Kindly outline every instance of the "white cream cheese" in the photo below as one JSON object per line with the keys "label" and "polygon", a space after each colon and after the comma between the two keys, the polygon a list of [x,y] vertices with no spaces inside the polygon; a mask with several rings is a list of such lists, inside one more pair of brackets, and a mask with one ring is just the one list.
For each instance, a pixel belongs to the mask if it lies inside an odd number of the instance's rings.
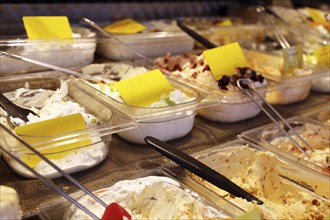
{"label": "white cream cheese", "polygon": [[[200,197],[195,193],[187,189],[182,189],[179,184],[179,183],[167,177],[155,176],[150,176],[132,180],[126,180],[118,182],[111,187],[99,190],[93,193],[107,204],[115,202],[119,203],[132,217],[132,219],[228,219],[228,217],[220,211],[202,202]],[[80,202],[91,211],[100,218],[101,218],[105,210],[105,208],[94,200],[87,196],[85,196],[77,200]],[[81,210],[72,205],[67,215],[67,219],[92,219]]]}

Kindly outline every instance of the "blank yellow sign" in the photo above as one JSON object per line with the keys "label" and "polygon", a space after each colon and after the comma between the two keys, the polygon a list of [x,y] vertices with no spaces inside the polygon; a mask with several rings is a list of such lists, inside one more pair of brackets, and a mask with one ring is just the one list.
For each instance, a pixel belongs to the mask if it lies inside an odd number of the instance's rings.
{"label": "blank yellow sign", "polygon": [[138,33],[147,28],[143,25],[131,19],[124,19],[111,24],[103,28],[105,30],[112,33],[131,34]]}
{"label": "blank yellow sign", "polygon": [[235,73],[237,67],[245,67],[247,66],[247,62],[240,46],[237,42],[229,44],[227,44],[219,47],[204,51],[204,55],[213,75],[216,80],[220,80],[221,79],[223,75],[231,75]]}
{"label": "blank yellow sign", "polygon": [[[79,113],[69,115],[56,118],[19,126],[14,129],[15,133],[28,143],[38,150],[38,148],[43,147],[47,147],[41,142],[51,141],[54,136],[62,134],[67,133],[78,131],[86,128],[85,121],[80,113]],[[38,151],[45,155],[49,159],[61,159],[78,148],[82,146],[90,145],[92,143],[90,139],[88,139],[88,134],[80,136],[81,137],[83,136],[88,140],[78,141],[68,144],[60,144],[62,145]],[[24,152],[22,156],[25,163],[32,167],[34,167],[42,160],[34,154],[30,153],[24,149]]]}
{"label": "blank yellow sign", "polygon": [[116,88],[126,103],[130,105],[137,106],[145,107],[151,104],[160,100],[161,95],[170,93],[173,89],[169,81],[167,80],[159,69],[157,69],[148,72],[119,82],[115,84]]}
{"label": "blank yellow sign", "polygon": [[29,39],[54,39],[59,38],[63,39],[68,38],[72,38],[72,32],[70,24],[67,17],[65,16],[24,16],[23,21],[26,32]]}

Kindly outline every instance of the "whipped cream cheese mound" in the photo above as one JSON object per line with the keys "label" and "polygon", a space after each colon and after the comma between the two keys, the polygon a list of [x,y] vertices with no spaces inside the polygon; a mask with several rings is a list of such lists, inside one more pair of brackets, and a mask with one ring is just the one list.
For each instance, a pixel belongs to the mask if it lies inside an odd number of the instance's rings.
{"label": "whipped cream cheese mound", "polygon": [[[132,180],[126,180],[118,182],[111,187],[99,190],[93,193],[107,204],[114,202],[116,202],[126,210],[132,217],[132,219],[230,219],[226,215],[214,208],[203,203],[198,195],[191,191],[180,187],[179,183],[167,177],[154,176],[150,176]],[[77,200],[83,205],[100,218],[101,218],[105,210],[103,206],[96,202],[88,196],[85,196]],[[91,219],[87,214],[72,204],[68,213],[67,218],[72,220]]]}
{"label": "whipped cream cheese mound", "polygon": [[318,125],[309,123],[305,123],[303,128],[299,129],[299,133],[302,138],[309,143],[309,144],[315,151],[313,152],[306,146],[303,143],[296,135],[291,135],[294,139],[311,157],[311,160],[297,148],[291,141],[288,137],[284,136],[275,137],[270,143],[271,144],[295,155],[321,167],[330,172],[330,131],[328,127]]}
{"label": "whipped cream cheese mound", "polygon": [[191,80],[195,82],[211,88],[218,89],[233,91],[240,91],[236,84],[238,78],[243,78],[250,79],[254,84],[256,88],[267,86],[267,82],[262,75],[258,75],[255,71],[246,67],[241,67],[237,68],[237,72],[230,76],[225,75],[221,79],[216,82],[203,54],[196,55],[185,53],[186,54],[173,56],[170,54],[168,54],[164,57],[159,58],[155,60],[155,64],[161,68],[171,72],[171,74],[178,75]]}
{"label": "whipped cream cheese mound", "polygon": [[[97,119],[92,115],[85,112],[85,107],[82,106],[70,100],[68,96],[68,85],[66,81],[61,81],[61,87],[55,91],[40,89],[30,89],[28,84],[23,88],[17,89],[15,92],[8,94],[14,103],[21,106],[29,108],[39,115],[28,114],[28,124],[72,114],[77,113],[81,113],[85,122],[88,127],[93,127],[98,123]],[[53,163],[68,173],[72,173],[92,167],[98,164],[106,157],[108,150],[107,145],[102,141],[100,137],[94,136],[89,139],[92,145],[79,148],[73,150],[62,158],[58,159],[50,159]],[[53,178],[61,176],[56,170],[44,161],[40,161],[33,169],[43,176]],[[15,172],[28,178],[34,178],[34,174],[8,156],[4,156],[10,166]],[[15,139],[11,138],[13,140],[7,140],[3,142],[6,143],[8,149],[13,152],[17,158],[22,158],[22,153],[15,148],[20,148],[20,144]],[[9,119],[20,125],[26,124],[25,122],[18,118],[11,118]],[[1,117],[1,122],[7,123],[5,117]]]}
{"label": "whipped cream cheese mound", "polygon": [[[30,89],[28,84],[23,88],[17,89],[14,97],[13,102],[21,106],[31,108],[38,116],[31,114],[27,115],[28,121],[27,123],[32,123],[67,115],[77,113],[81,113],[83,117],[85,122],[88,127],[97,124],[97,119],[93,115],[85,113],[85,108],[77,103],[68,100],[68,85],[66,81],[61,81],[61,87],[55,91],[40,89],[35,89],[37,90]],[[25,124],[25,122],[18,118],[11,118],[12,121],[19,125]]]}
{"label": "whipped cream cheese mound", "polygon": [[[225,74],[220,80],[216,81],[213,76],[203,54],[195,55],[185,53],[187,54],[173,56],[168,54],[164,57],[159,58],[155,60],[155,64],[160,68],[168,71],[172,74],[177,75],[210,88],[216,91],[221,90],[225,95],[227,99],[223,102],[211,107],[198,109],[198,114],[203,117],[212,121],[227,122],[231,123],[254,117],[260,112],[260,108],[248,97],[241,93],[237,85],[237,80],[241,78],[248,79],[252,82],[254,86],[258,91],[261,96],[264,96],[266,92],[267,80],[262,77],[264,76],[257,74],[254,70],[245,67],[237,68],[236,72],[229,76]],[[263,102],[257,99],[260,104]]]}
{"label": "whipped cream cheese mound", "polygon": [[[148,135],[156,137],[164,141],[166,141],[182,137],[191,131],[194,123],[195,114],[196,114],[194,110],[188,110],[190,111],[179,112],[150,119],[140,122],[139,127],[135,129],[131,129],[126,131],[119,132],[118,135],[124,139],[134,143],[141,144],[145,144],[144,137]],[[189,96],[180,89],[176,88],[168,94],[164,94],[159,97],[159,101],[153,103],[148,106],[144,107],[138,107],[130,106],[134,112],[133,114],[139,115],[140,113],[153,115],[153,111],[158,111],[154,108],[170,107],[183,103],[188,103],[196,98]],[[118,92],[113,84],[105,84],[99,83],[97,84],[88,82],[91,86],[112,98],[117,101],[121,103],[125,103]],[[134,73],[127,73],[131,76],[140,74],[144,73],[139,71]],[[127,77],[127,75],[122,75],[123,79]]]}
{"label": "whipped cream cheese mound", "polygon": [[225,176],[248,192],[254,195],[263,201],[264,205],[258,205],[241,198],[236,197],[197,177],[193,176],[200,183],[218,194],[223,196],[230,201],[247,211],[254,209],[260,210],[263,219],[324,219],[330,212],[330,201],[321,199],[305,189],[281,177],[282,173],[281,168],[281,163],[276,155],[269,152],[260,152],[243,145],[239,147],[230,147],[223,151],[208,155],[200,160],[220,173]]}
{"label": "whipped cream cheese mound", "polygon": [[[123,80],[140,75],[149,71],[149,70],[142,66],[134,66],[129,64],[123,63],[104,63],[102,64],[92,64],[87,66],[82,69],[82,73],[92,75],[101,75],[102,77],[111,79],[114,78],[118,80]],[[164,94],[161,96],[159,101],[151,104],[151,105],[147,107],[161,107],[168,106],[190,101],[194,98],[189,97],[179,89],[175,89],[175,90],[171,92],[168,96]],[[120,102],[124,103],[124,100],[120,96],[119,92],[116,90],[115,86],[111,84],[107,84],[99,83],[97,84],[88,82],[91,86],[111,97]]]}
{"label": "whipped cream cheese mound", "polygon": [[21,208],[19,202],[19,198],[16,191],[12,188],[2,185],[0,185],[0,219],[3,220],[17,220],[22,218],[22,213]]}

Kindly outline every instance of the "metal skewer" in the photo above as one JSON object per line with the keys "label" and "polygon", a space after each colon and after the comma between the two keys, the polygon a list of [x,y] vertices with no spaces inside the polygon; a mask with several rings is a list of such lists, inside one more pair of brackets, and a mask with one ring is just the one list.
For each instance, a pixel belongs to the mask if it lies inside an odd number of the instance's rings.
{"label": "metal skewer", "polygon": [[[293,142],[295,146],[299,148],[301,152],[303,152],[310,160],[310,156],[291,136],[274,118],[262,105],[257,102],[257,101],[250,92],[251,91],[252,91],[271,109],[274,114],[279,117],[282,122],[297,136],[313,153],[315,151],[314,150],[300,135],[280,114],[257,92],[254,86],[249,79],[244,79],[242,78],[237,80],[237,85],[242,92],[247,95],[248,95],[251,100],[268,116],[283,133]],[[243,88],[242,85],[248,85],[248,89]]]}
{"label": "metal skewer", "polygon": [[[80,189],[99,203],[104,207],[106,208],[109,206],[91,192],[80,184],[72,177],[40,153],[23,140],[15,135],[7,128],[2,124],[0,122],[0,129],[2,129],[16,139],[22,144],[29,149],[52,167],[62,175],[68,180]],[[41,175],[36,171],[26,164],[20,159],[19,159],[8,150],[5,147],[1,146],[1,141],[0,144],[0,148],[7,154],[11,157],[21,165],[27,169],[35,175],[42,181],[51,188],[71,202],[79,208],[81,209],[87,214],[93,218],[98,220],[101,218],[99,218],[85,207],[77,201],[67,194],[57,186],[46,178]]]}

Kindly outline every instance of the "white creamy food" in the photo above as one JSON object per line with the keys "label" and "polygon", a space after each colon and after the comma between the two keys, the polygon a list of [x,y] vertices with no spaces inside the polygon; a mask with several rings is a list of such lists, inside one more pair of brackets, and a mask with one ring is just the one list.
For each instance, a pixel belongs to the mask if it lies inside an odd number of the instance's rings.
{"label": "white creamy food", "polygon": [[[173,113],[170,115],[161,116],[141,121],[138,128],[119,132],[118,135],[126,140],[140,144],[145,144],[144,137],[150,135],[165,141],[172,140],[183,136],[190,132],[193,126],[195,115],[195,111],[191,110],[189,111],[179,112]],[[135,66],[123,63],[114,64],[100,64],[87,66],[82,71],[85,73],[94,75],[100,73],[102,77],[115,76],[122,80],[142,74],[149,71],[143,67]],[[196,97],[190,97],[177,87],[173,91],[168,94],[164,94],[159,97],[159,101],[153,103],[149,106],[145,107],[136,107],[132,106],[133,114],[137,115],[142,114],[148,114],[151,116],[157,112],[159,108],[170,108],[183,103],[187,103],[193,101]],[[113,84],[93,83],[88,84],[110,97],[119,102],[124,104],[124,100],[123,100]]]}
{"label": "white creamy food", "polygon": [[[98,123],[97,119],[92,115],[87,113],[84,107],[68,99],[68,86],[66,82],[62,80],[61,87],[55,91],[40,89],[30,89],[28,84],[23,88],[17,89],[12,98],[12,101],[21,106],[31,108],[38,116],[30,114],[28,116],[28,124],[71,114],[78,113],[82,115],[87,127],[93,127]],[[107,146],[99,137],[91,136],[89,140],[90,140],[91,145],[81,148],[73,149],[71,152],[60,159],[51,159],[52,162],[68,173],[72,173],[89,168],[98,164],[106,157],[108,150]],[[50,177],[52,178],[61,176],[58,172],[44,161],[40,161],[33,169],[43,176]],[[17,158],[22,158],[22,153],[18,149],[20,145],[17,141],[11,137],[4,137],[2,141],[8,150],[10,150]],[[8,162],[10,167],[14,169],[19,174],[32,179],[35,175],[7,155],[5,158]],[[11,118],[12,121],[21,125],[25,124],[21,119],[15,118]],[[1,122],[7,123],[5,117],[2,117]],[[49,145],[56,143],[54,142],[50,142]]]}
{"label": "white creamy food", "polygon": [[[61,67],[77,67],[89,64],[93,61],[95,49],[96,49],[96,42],[95,33],[85,28],[73,28],[73,33],[72,40],[26,40],[26,42],[19,42],[15,43],[15,39],[11,42],[10,47],[6,52],[15,54],[32,59]],[[10,58],[4,56],[0,56],[0,64],[1,62],[0,74],[10,74],[46,70],[47,68]]]}
{"label": "white creamy food", "polygon": [[[104,160],[108,152],[108,148],[105,143],[98,138],[92,138],[93,145],[84,148],[73,150],[72,152],[61,159],[56,160],[50,159],[53,163],[67,173],[73,173],[87,169],[95,166]],[[56,178],[62,176],[57,171],[46,162],[42,160],[34,168],[35,172],[36,171],[41,175],[50,178]],[[9,166],[17,173],[28,178],[34,178],[34,174],[21,165],[15,160],[11,158],[5,158],[8,162]],[[17,157],[21,157],[18,153]]]}
{"label": "white creamy food", "polygon": [[[136,143],[141,144],[145,144],[144,140],[145,136],[153,136],[158,138],[164,141],[175,139],[183,136],[190,132],[193,126],[195,115],[195,111],[189,111],[181,112],[170,114],[172,115],[161,116],[153,119],[145,120],[139,123],[139,127],[125,131],[119,132],[118,135],[126,140]],[[172,105],[176,105],[182,103],[188,102],[193,100],[193,98],[185,95],[181,90],[177,89],[173,91],[169,93],[171,94],[161,96],[159,101],[153,103],[149,106],[144,108],[137,108],[135,112],[136,113],[142,112],[140,113],[150,112],[151,116],[154,108],[170,107]],[[104,85],[100,84],[92,84],[92,86],[106,94],[112,98],[120,102],[124,102],[114,87]]]}
{"label": "white creamy food", "polygon": [[[137,179],[121,181],[108,188],[102,189],[94,192],[97,196],[107,204],[114,202],[118,203],[121,206],[132,216],[132,219],[230,219],[225,214],[211,206],[204,204],[198,194],[189,190],[181,188],[179,183],[167,177],[153,176],[150,176]],[[101,218],[105,210],[105,208],[87,195],[77,200],[81,203],[96,215]],[[81,210],[72,205],[67,215],[67,219],[92,219]]]}
{"label": "white creamy food", "polygon": [[22,218],[22,213],[21,208],[19,202],[19,198],[15,189],[2,185],[0,185],[0,219],[3,220],[14,220],[12,219],[18,220]]}
{"label": "white creamy food", "polygon": [[[197,55],[188,54],[173,56],[168,53],[165,57],[159,58],[155,61],[156,65],[174,74],[190,80],[216,91],[220,90],[223,91],[224,98],[223,102],[211,107],[203,108],[198,110],[198,114],[212,121],[229,122],[235,122],[256,116],[260,112],[260,108],[248,97],[242,94],[236,84],[236,79],[241,78],[250,79],[258,90],[262,97],[265,95],[267,82],[261,75],[257,75],[253,70],[246,68],[238,68],[236,73],[231,76],[223,76],[223,78],[218,81],[215,80],[203,54]],[[262,101],[256,98],[260,104]]]}
{"label": "white creamy food", "polygon": [[302,129],[299,129],[299,133],[302,138],[316,151],[312,152],[296,135],[291,135],[296,141],[311,157],[311,159],[307,158],[307,156],[300,151],[291,141],[288,137],[284,136],[280,136],[276,137],[270,141],[271,144],[277,147],[293,154],[323,168],[330,173],[330,131],[328,127],[324,127],[319,125],[309,123],[305,123]]}
{"label": "white creamy food", "polygon": [[[248,192],[252,194],[264,202],[264,205],[258,205],[247,201],[247,200],[233,196],[200,178],[193,176],[196,180],[215,192],[247,211],[254,209],[260,210],[263,219],[324,219],[330,212],[330,204],[328,200],[322,199],[314,195],[309,191],[298,186],[279,175],[285,175],[282,171],[281,163],[277,156],[269,152],[263,152],[254,150],[246,146],[240,146],[238,147],[232,147],[203,156],[199,160],[206,164],[225,176]],[[308,182],[308,177],[304,179]]]}

